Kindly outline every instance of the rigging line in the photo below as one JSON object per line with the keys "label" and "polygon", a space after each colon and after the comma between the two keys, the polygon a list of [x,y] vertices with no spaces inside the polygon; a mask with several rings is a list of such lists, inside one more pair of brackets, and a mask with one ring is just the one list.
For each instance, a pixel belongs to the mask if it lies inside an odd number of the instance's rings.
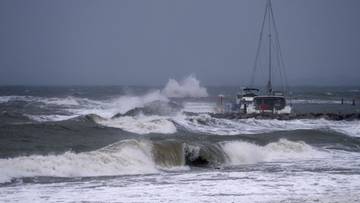
{"label": "rigging line", "polygon": [[283,67],[285,67],[282,55],[282,53],[280,45],[279,35],[276,23],[274,19],[274,16],[273,11],[271,6],[270,11],[272,18],[272,23],[274,27],[276,37],[275,35],[275,38],[277,42],[278,43],[276,43],[278,47],[281,60]]}
{"label": "rigging line", "polygon": [[281,68],[281,64],[280,60],[279,51],[276,46],[276,43],[272,43],[274,49],[276,53],[276,59],[279,73],[280,77],[281,84],[282,88],[282,90],[284,93],[284,94],[286,93],[285,80],[284,82],[283,72]]}
{"label": "rigging line", "polygon": [[284,75],[281,63],[280,54],[278,47],[276,45],[276,39],[274,43],[274,41],[272,41],[273,49],[274,49],[276,54],[276,58],[277,66],[276,66],[280,76],[281,85],[282,91],[283,91],[285,95],[286,93],[286,87]]}
{"label": "rigging line", "polygon": [[268,6],[269,2],[267,2],[265,9],[265,11],[261,28],[260,36],[259,37],[259,41],[256,53],[254,64],[253,70],[250,83],[250,87],[252,87],[254,85],[255,79],[255,75],[257,68],[258,64],[258,60],[262,43],[263,34],[264,28],[265,23],[267,14],[268,12]]}
{"label": "rigging line", "polygon": [[[269,41],[268,64],[268,82],[267,84],[268,94],[271,94],[272,92],[272,81],[271,83],[272,75],[272,48],[272,39],[271,18],[271,14],[269,10],[268,26],[268,35]],[[268,10],[270,9],[271,5],[271,1],[269,0],[268,1]]]}
{"label": "rigging line", "polygon": [[274,27],[275,33],[275,40],[278,42],[276,43],[278,47],[279,57],[280,55],[281,68],[283,69],[286,86],[286,91],[289,91],[289,87],[288,82],[287,75],[285,67],[285,64],[283,58],[280,44],[279,35],[276,23],[274,19],[274,17],[273,10],[271,5],[270,3],[270,8],[269,6],[271,17],[272,15],[272,23]]}
{"label": "rigging line", "polygon": [[[286,91],[289,91],[289,88],[287,75],[285,66],[281,50],[280,45],[278,44],[279,53],[280,63],[280,67],[284,73],[284,78],[286,87]],[[279,43],[279,40],[277,40],[278,42]]]}

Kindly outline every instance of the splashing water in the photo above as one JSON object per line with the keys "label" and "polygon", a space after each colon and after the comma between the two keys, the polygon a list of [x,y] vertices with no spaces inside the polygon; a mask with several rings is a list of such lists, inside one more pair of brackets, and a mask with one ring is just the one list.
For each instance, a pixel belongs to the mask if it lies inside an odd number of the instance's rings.
{"label": "splashing water", "polygon": [[200,86],[200,82],[199,81],[194,75],[190,75],[184,79],[179,82],[173,79],[169,79],[169,80],[165,87],[162,91],[162,93],[168,97],[174,97],[178,98],[185,97],[193,97],[198,98],[203,97],[207,97],[208,95],[206,88]]}

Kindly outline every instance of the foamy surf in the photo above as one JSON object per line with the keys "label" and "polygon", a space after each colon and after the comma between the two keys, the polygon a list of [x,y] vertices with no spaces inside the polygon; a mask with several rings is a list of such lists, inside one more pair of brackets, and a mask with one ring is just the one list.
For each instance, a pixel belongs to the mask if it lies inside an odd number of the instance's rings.
{"label": "foamy surf", "polygon": [[80,153],[68,152],[58,155],[49,155],[45,156],[41,155],[35,155],[20,157],[5,159],[0,159],[0,182],[8,182],[13,178],[43,176],[60,177],[74,177],[118,175],[135,174],[154,173],[158,171],[152,157],[151,150],[151,144],[144,142],[140,142],[133,140],[128,141],[123,141],[95,151]]}
{"label": "foamy surf", "polygon": [[193,116],[180,115],[173,118],[174,122],[191,131],[194,132],[206,133],[220,135],[256,134],[278,131],[285,131],[305,129],[332,130],[356,137],[360,137],[360,121],[331,121],[324,119],[310,119],[288,120],[279,120],[273,119],[269,120],[257,119],[254,118],[234,120],[215,118],[207,114],[201,114]]}
{"label": "foamy surf", "polygon": [[77,117],[77,115],[58,115],[54,114],[56,115],[25,115],[32,120],[40,122],[55,121],[61,121],[71,119]]}
{"label": "foamy surf", "polygon": [[216,106],[215,102],[209,103],[211,102],[184,102],[183,105],[184,106],[183,110],[184,112],[199,113],[215,113],[216,111]]}
{"label": "foamy surf", "polygon": [[238,141],[230,142],[226,142],[221,144],[222,147],[227,156],[227,164],[231,165],[248,164],[253,164],[261,162],[280,161],[290,161],[305,159],[321,158],[325,157],[327,153],[318,151],[309,145],[303,142],[297,142],[289,141],[285,139],[281,139],[277,142],[270,143],[264,146],[257,145],[252,143]]}
{"label": "foamy surf", "polygon": [[252,164],[282,160],[287,161],[294,161],[298,159],[308,159],[325,156],[326,152],[321,152],[302,142],[294,142],[282,139],[277,142],[270,143],[264,146],[257,145],[252,143],[240,141],[231,141],[209,144],[211,143],[198,143],[188,144],[180,141],[160,141],[152,142],[144,140],[125,140],[94,151],[78,153],[68,152],[58,155],[38,155],[24,156],[6,159],[0,159],[0,182],[4,183],[10,181],[14,178],[43,176],[54,177],[73,177],[106,176],[138,174],[157,173],[161,170],[183,170],[186,165],[202,166],[209,167],[219,165],[229,166],[231,165]]}
{"label": "foamy surf", "polygon": [[0,96],[0,103],[15,102],[22,101],[27,102],[40,108],[44,108],[44,104],[47,108],[51,108],[57,110],[61,109],[60,113],[52,115],[27,114],[29,118],[39,122],[52,121],[60,121],[69,119],[78,116],[82,116],[90,114],[95,114],[104,118],[110,118],[117,114],[123,114],[135,108],[141,108],[153,102],[170,102],[170,98],[189,98],[191,97],[196,98],[209,96],[205,87],[200,86],[200,82],[192,75],[191,75],[178,82],[171,78],[164,88],[160,89],[151,90],[139,95],[129,94],[114,96],[109,99],[97,100],[73,96],[59,97],[20,96]]}
{"label": "foamy surf", "polygon": [[156,116],[149,116],[139,115],[134,117],[128,116],[124,116],[116,118],[108,119],[103,119],[96,121],[100,124],[108,127],[119,128],[123,130],[139,134],[159,133],[162,134],[172,134],[176,132],[177,132],[176,126],[166,117]]}
{"label": "foamy surf", "polygon": [[[285,120],[267,119],[222,119],[213,114],[217,96],[220,92],[230,96],[238,90],[223,87],[211,88],[207,91],[195,77],[179,81],[171,80],[162,88],[140,87],[80,87],[48,88],[16,87],[11,90],[3,89],[0,98],[0,202],[82,202],[89,201],[112,202],[135,202],[140,199],[146,202],[172,201],[245,202],[263,201],[278,202],[306,201],[331,202],[358,202],[360,186],[358,179],[360,172],[358,161],[360,157],[360,122],[355,119],[338,121],[315,119]],[[358,106],[340,105],[335,90],[333,95],[318,94],[310,89],[309,93],[295,93],[294,109],[308,111],[318,110],[322,112],[343,110],[344,114],[355,112]],[[352,93],[344,93],[344,100],[348,101],[356,95]],[[5,95],[13,93],[13,97]]]}
{"label": "foamy surf", "polygon": [[10,96],[0,96],[0,103],[14,102],[19,101],[31,102],[36,103],[41,103],[49,105],[68,106],[76,106],[87,101],[87,99],[74,97],[70,96],[66,97],[48,97],[28,96],[24,96],[12,95]]}

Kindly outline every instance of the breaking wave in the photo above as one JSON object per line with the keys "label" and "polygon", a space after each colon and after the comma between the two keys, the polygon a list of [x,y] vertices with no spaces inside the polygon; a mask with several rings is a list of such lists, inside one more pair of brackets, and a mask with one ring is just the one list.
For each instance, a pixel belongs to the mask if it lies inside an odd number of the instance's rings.
{"label": "breaking wave", "polygon": [[77,117],[77,115],[58,115],[54,114],[56,115],[25,115],[32,120],[40,122],[55,121],[61,121],[71,119]]}
{"label": "breaking wave", "polygon": [[[233,120],[229,119],[215,118],[207,114],[191,115],[185,114],[180,111],[173,110],[170,106],[166,112],[158,112],[157,109],[152,107],[148,108],[137,108],[129,111],[123,114],[111,114],[106,117],[102,114],[94,114],[90,111],[86,114],[80,116],[68,115],[61,115],[27,116],[35,121],[58,121],[71,119],[88,115],[95,115],[94,122],[103,126],[114,128],[118,128],[126,131],[138,134],[148,134],[152,133],[169,134],[175,134],[179,129],[194,133],[201,134],[222,135],[226,136],[231,135],[242,135],[267,133],[279,131],[308,130],[333,131],[354,137],[360,137],[360,120],[348,121],[334,121],[323,119],[301,119],[295,120],[259,119],[253,118]],[[153,103],[156,106],[161,104]]]}
{"label": "breaking wave", "polygon": [[179,82],[171,78],[163,89],[153,90],[141,95],[123,95],[103,100],[94,100],[86,98],[81,98],[73,96],[62,97],[48,97],[26,96],[0,96],[0,103],[15,102],[24,102],[24,107],[29,108],[26,106],[29,102],[35,108],[43,109],[45,104],[47,109],[52,109],[57,111],[62,110],[56,114],[52,115],[45,114],[41,115],[35,115],[31,113],[27,114],[30,119],[41,122],[48,121],[58,121],[65,120],[84,115],[93,114],[106,118],[110,118],[117,114],[123,114],[135,108],[143,108],[152,103],[157,102],[170,102],[169,97],[204,97],[208,96],[206,88],[200,86],[200,82],[193,76],[191,75]]}
{"label": "breaking wave", "polygon": [[197,98],[202,97],[207,97],[208,95],[206,88],[200,86],[200,82],[199,81],[195,76],[191,75],[184,79],[179,82],[173,79],[169,79],[169,80],[165,87],[162,91],[162,93],[168,97],[178,97],[176,98],[183,97],[193,97]]}
{"label": "breaking wave", "polygon": [[233,120],[217,118],[212,117],[207,114],[191,115],[187,115],[180,112],[174,115],[144,115],[140,110],[140,113],[133,115],[125,115],[109,119],[94,120],[100,124],[109,127],[119,128],[131,132],[139,134],[159,133],[164,134],[172,134],[177,132],[177,127],[191,132],[204,134],[223,135],[259,134],[280,131],[303,130],[313,130],[334,131],[355,137],[360,137],[360,121],[332,121],[324,119],[310,119],[288,120],[276,120],[278,119],[261,120],[253,118]]}
{"label": "breaking wave", "polygon": [[143,107],[147,104],[156,101],[161,101],[168,102],[168,98],[161,94],[159,90],[157,90],[145,94],[141,96],[136,96],[126,95],[111,99],[110,100],[102,101],[95,105],[85,106],[84,108],[74,109],[68,110],[77,115],[97,114],[102,117],[110,118],[116,114],[121,113],[125,113],[130,110],[139,107]]}
{"label": "breaking wave", "polygon": [[146,116],[139,114],[141,115],[133,116],[124,116],[116,118],[110,119],[103,119],[96,122],[100,124],[109,127],[119,128],[124,130],[127,131],[139,134],[159,133],[162,134],[172,134],[176,132],[177,131],[176,127],[168,118],[160,116]]}
{"label": "breaking wave", "polygon": [[357,120],[353,121],[331,121],[324,119],[310,119],[288,120],[278,120],[274,119],[266,120],[261,120],[253,118],[233,120],[216,118],[212,117],[207,114],[201,114],[193,116],[179,115],[173,118],[175,123],[192,132],[213,134],[220,135],[256,134],[277,131],[284,131],[304,129],[308,129],[331,130],[356,137],[360,137],[360,121]]}
{"label": "breaking wave", "polygon": [[283,160],[289,159],[291,160],[295,159],[314,158],[318,158],[324,155],[323,152],[318,151],[313,148],[309,145],[303,142],[295,142],[289,141],[285,139],[281,139],[277,142],[270,143],[264,146],[260,146],[252,143],[244,142],[236,141],[238,142],[227,142],[222,144],[222,147],[227,156],[228,160],[228,164],[232,165],[243,164],[254,164],[260,162],[265,162]]}
{"label": "breaking wave", "polygon": [[0,182],[5,182],[9,181],[13,178],[22,177],[47,176],[60,177],[75,177],[94,176],[117,175],[127,174],[150,173],[158,172],[157,170],[151,156],[151,145],[145,142],[139,142],[131,139],[130,141],[122,142],[91,152],[77,153],[69,152],[59,155],[48,155],[46,156],[36,155],[21,157],[6,159],[0,159]]}
{"label": "breaking wave", "polygon": [[207,167],[248,164],[254,164],[260,162],[294,159],[307,159],[322,155],[322,153],[302,142],[294,142],[283,139],[263,146],[241,141],[232,141],[212,143],[193,143],[189,144],[178,140],[149,141],[145,140],[125,140],[94,151],[78,153],[68,152],[58,155],[35,155],[4,159],[0,159],[0,183],[8,182],[15,178],[44,176],[55,177],[75,177],[104,176],[137,174],[156,173],[162,170],[171,170],[171,168],[178,168],[183,169],[189,166]]}

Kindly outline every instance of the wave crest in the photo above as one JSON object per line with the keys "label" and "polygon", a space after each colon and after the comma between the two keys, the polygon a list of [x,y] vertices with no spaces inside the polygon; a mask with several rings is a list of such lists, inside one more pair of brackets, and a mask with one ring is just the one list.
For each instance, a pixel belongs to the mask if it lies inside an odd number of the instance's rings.
{"label": "wave crest", "polygon": [[35,155],[5,159],[0,159],[0,182],[9,182],[12,178],[42,176],[65,177],[103,176],[108,175],[138,174],[141,173],[152,173],[157,172],[151,153],[151,146],[146,142],[141,142],[133,140],[129,140],[120,142],[95,151],[79,153],[67,152],[60,155],[49,155],[45,156],[39,155]]}
{"label": "wave crest", "polygon": [[324,155],[310,146],[303,142],[297,142],[289,141],[285,139],[281,139],[277,142],[273,142],[268,144],[264,146],[257,145],[252,143],[236,141],[237,142],[226,142],[221,145],[228,158],[228,164],[232,165],[245,164],[254,164],[260,162],[272,161],[285,160],[289,159],[291,160],[295,159],[314,158]]}
{"label": "wave crest", "polygon": [[160,170],[168,170],[174,168],[193,166],[200,167],[214,167],[225,165],[255,164],[261,162],[285,160],[304,159],[312,158],[322,156],[323,153],[302,142],[294,142],[283,139],[262,146],[247,142],[241,141],[231,141],[210,143],[206,142],[189,144],[180,140],[162,140],[154,141],[129,139],[131,140],[124,140],[94,151],[78,153],[68,152],[58,155],[37,155],[25,156],[7,159],[0,159],[0,182],[7,182],[14,178],[43,176],[62,177],[74,177],[97,176],[139,174],[156,173]]}
{"label": "wave crest", "polygon": [[157,116],[145,116],[140,114],[140,115],[134,117],[130,116],[124,116],[116,118],[110,119],[106,119],[96,120],[96,122],[102,125],[109,127],[119,128],[129,132],[140,134],[158,133],[165,134],[172,134],[176,132],[177,132],[176,126],[170,121],[165,117]]}

